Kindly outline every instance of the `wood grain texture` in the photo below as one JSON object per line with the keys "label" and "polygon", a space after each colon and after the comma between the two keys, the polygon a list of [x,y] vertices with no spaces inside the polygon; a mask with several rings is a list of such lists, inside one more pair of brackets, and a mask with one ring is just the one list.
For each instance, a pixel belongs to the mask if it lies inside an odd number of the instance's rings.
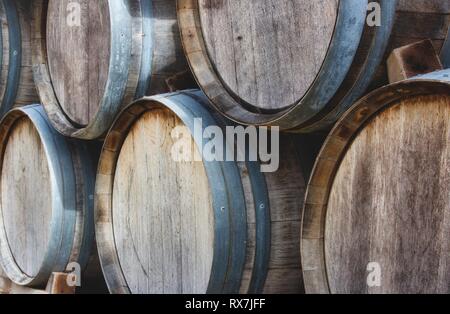
{"label": "wood grain texture", "polygon": [[297,154],[293,153],[296,149],[293,142],[288,138],[284,138],[281,143],[281,147],[280,157],[282,161],[280,169],[274,173],[266,174],[266,179],[268,187],[271,210],[271,232],[272,236],[271,245],[271,256],[269,264],[269,272],[263,292],[268,294],[273,293],[282,293],[295,294],[304,292],[303,281],[301,271],[301,264],[300,253],[297,249],[299,242],[301,211],[299,210],[303,205],[306,188],[305,178],[300,168],[301,167]]}
{"label": "wood grain texture", "polygon": [[197,86],[189,68],[182,46],[176,12],[176,0],[151,0],[153,16],[152,20],[153,24],[152,35],[153,33],[153,47],[154,47],[150,82],[145,95],[154,95],[192,88]]}
{"label": "wood grain texture", "polygon": [[111,52],[109,7],[107,0],[93,1],[84,0],[76,2],[81,9],[79,25],[68,24],[71,17],[67,14],[78,14],[77,10],[68,12],[69,4],[75,4],[70,0],[50,1],[48,6],[46,31],[47,41],[47,59],[55,93],[64,111],[72,121],[81,125],[87,125],[95,116],[104,94],[109,70],[109,61]]}
{"label": "wood grain texture", "polygon": [[6,232],[12,253],[18,266],[29,276],[36,276],[43,261],[49,239],[50,227],[52,212],[52,199],[49,167],[41,139],[31,121],[26,118],[17,121],[10,135],[4,155],[1,177],[1,206]]}
{"label": "wood grain texture", "polygon": [[299,101],[307,91],[319,72],[330,44],[336,22],[338,1],[330,0],[319,2],[303,0],[260,1],[232,0],[200,0],[199,5],[201,25],[209,58],[226,87],[244,101],[262,109],[279,109],[288,107]]}
{"label": "wood grain texture", "polygon": [[133,126],[120,152],[117,164],[113,193],[113,218],[117,251],[127,282],[132,293],[141,294],[204,293],[207,289],[212,266],[214,234],[214,221],[211,196],[207,176],[202,162],[174,162],[171,157],[174,142],[170,135],[174,127],[183,127],[181,121],[167,110],[154,110],[143,115]]}
{"label": "wood grain texture", "polygon": [[[300,252],[298,249],[299,241],[301,213],[299,210],[303,205],[306,186],[294,141],[290,136],[282,136],[280,146],[280,167],[275,173],[266,173],[265,176],[270,204],[270,218],[271,232],[270,253],[267,278],[262,293],[277,293],[296,294],[304,292],[301,270]],[[257,236],[256,231],[255,203],[253,199],[252,186],[247,169],[243,165],[239,166],[247,203],[247,216],[248,238],[246,264],[243,275],[240,293],[247,293],[254,269]]]}
{"label": "wood grain texture", "polygon": [[[448,71],[444,70],[423,77],[394,84],[373,92],[358,102],[340,120],[327,139],[318,157],[308,188],[304,210],[301,247],[305,288],[308,293],[448,293],[448,244],[444,239],[449,227],[450,195],[448,190],[450,177],[450,128],[448,120],[450,113],[450,91],[448,81]],[[367,280],[373,272],[366,270],[371,262],[380,266],[380,286],[369,287]]]}
{"label": "wood grain texture", "polygon": [[[198,90],[141,99],[129,106],[116,121],[107,137],[100,160],[96,188],[96,233],[101,263],[111,293],[206,293],[226,291],[233,293],[250,293],[259,279],[257,290],[263,293],[303,293],[301,266],[299,251],[301,211],[305,189],[305,181],[293,139],[289,137],[282,137],[281,145],[280,168],[275,173],[259,174],[246,162],[174,162],[172,153],[174,141],[172,132],[176,127],[184,129],[183,137],[193,130],[187,129],[192,117],[202,117],[205,124],[214,121],[220,128],[225,126],[223,119],[205,110],[207,99]],[[189,136],[190,147],[196,147]],[[218,276],[224,269],[224,279]],[[261,237],[268,238],[267,242],[261,242]],[[270,209],[266,216],[262,216],[266,209]],[[237,236],[243,236],[244,241],[238,240]],[[267,255],[267,259],[260,258]]]}
{"label": "wood grain texture", "polygon": [[[404,101],[382,112],[362,130],[346,153],[334,180],[328,206],[325,238],[328,276],[331,292],[336,293],[449,293],[450,268],[448,253],[449,243],[445,240],[450,229],[450,122],[450,97],[438,96],[427,96]],[[369,288],[366,283],[367,274],[366,268],[369,262],[380,263],[382,279],[381,287]]]}
{"label": "wood grain texture", "polygon": [[[41,106],[32,105],[14,109],[7,114],[0,124],[0,171],[0,262],[6,274],[16,285],[44,288],[53,272],[65,272],[68,264],[76,261],[83,271],[88,263],[94,239],[93,212],[94,167],[90,154],[84,144],[64,138],[52,128]],[[85,282],[86,287],[91,283]]]}
{"label": "wood grain texture", "polygon": [[[151,95],[193,87],[195,83],[188,70],[188,65],[183,54],[177,25],[175,0],[164,1],[160,0],[106,0],[93,2],[85,0],[70,1],[36,0],[33,5],[33,72],[40,97],[52,123],[59,132],[67,136],[89,140],[103,137],[113,122],[118,112],[130,102],[147,94]],[[66,21],[77,12],[68,10],[68,4],[79,4],[81,9],[81,26],[69,26]]]}
{"label": "wood grain texture", "polygon": [[31,37],[32,32],[31,28],[32,14],[32,0],[15,0],[16,6],[18,10],[21,33],[21,48],[22,54],[21,61],[20,78],[14,106],[22,106],[35,103],[39,103],[39,98],[33,77],[32,66],[32,41]]}
{"label": "wood grain texture", "polygon": [[[367,7],[359,8],[363,1],[326,1],[320,4],[301,1],[258,1],[252,4],[248,1],[226,1],[178,0],[178,14],[184,48],[192,69],[200,86],[216,108],[229,118],[242,124],[274,125],[291,132],[310,133],[330,128],[354,102],[366,92],[388,83],[385,61],[393,49],[421,40],[430,38],[439,52],[450,22],[448,1],[376,1],[383,7],[381,27],[373,27],[366,24]],[[293,31],[289,24],[296,25],[296,18],[285,18],[290,14],[297,16],[303,31]],[[284,54],[292,47],[298,47],[292,55]],[[298,71],[297,57],[305,62]],[[336,23],[331,29],[333,15]],[[315,34],[313,30],[320,30],[321,35]],[[347,63],[348,55],[352,60]]]}

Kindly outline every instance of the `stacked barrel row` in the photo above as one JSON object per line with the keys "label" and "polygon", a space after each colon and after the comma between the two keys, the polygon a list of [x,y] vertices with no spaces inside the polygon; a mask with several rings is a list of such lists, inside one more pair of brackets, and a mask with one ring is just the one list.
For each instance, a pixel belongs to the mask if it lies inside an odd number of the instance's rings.
{"label": "stacked barrel row", "polygon": [[[444,40],[450,25],[450,3],[446,0],[382,0],[371,2],[364,0],[280,0],[276,3],[242,0],[1,0],[2,41],[0,150],[0,261],[4,275],[16,285],[44,288],[52,273],[70,271],[74,261],[80,265],[86,289],[97,292],[103,276],[110,293],[348,293],[449,292],[450,271],[447,260],[450,205],[450,71],[442,71],[387,86],[386,60],[392,49],[423,39],[431,39],[444,64],[450,59]],[[280,127],[279,166],[275,172],[263,172],[265,163],[249,159],[255,153],[250,145],[244,147],[246,158],[238,161],[223,161],[235,152],[238,140],[227,141],[217,159],[176,158],[175,154],[201,157],[208,148],[210,126],[225,133],[227,127],[235,125]],[[275,151],[277,146],[270,131],[266,139],[262,128],[258,140]],[[381,274],[371,285],[368,270]],[[182,138],[184,151],[176,150]]]}

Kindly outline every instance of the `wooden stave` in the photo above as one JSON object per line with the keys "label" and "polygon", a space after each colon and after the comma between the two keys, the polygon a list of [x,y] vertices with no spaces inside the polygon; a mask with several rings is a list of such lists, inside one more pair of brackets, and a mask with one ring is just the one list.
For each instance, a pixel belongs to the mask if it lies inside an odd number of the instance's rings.
{"label": "wooden stave", "polygon": [[[398,4],[397,0],[393,1],[387,0],[380,0],[376,2],[379,3],[381,8],[381,14],[383,18],[382,27],[377,27],[375,32],[372,27],[365,27],[355,59],[359,58],[361,62],[354,62],[351,67],[342,85],[323,110],[309,122],[289,130],[290,132],[311,133],[323,131],[332,127],[342,114],[354,104],[367,90],[371,84],[379,69],[381,62],[385,56],[385,52],[389,44],[389,39],[393,30],[396,20],[395,11]],[[366,45],[370,48],[365,47]]]}
{"label": "wooden stave", "polygon": [[[0,151],[4,152],[10,132],[9,128],[19,119],[25,117],[32,121],[43,143],[48,159],[52,185],[52,195],[56,194],[52,201],[51,237],[49,241],[44,260],[37,275],[32,277],[25,274],[15,262],[8,245],[8,241],[3,224],[3,218],[0,218],[1,263],[9,279],[16,284],[23,286],[38,287],[45,287],[50,277],[53,272],[64,272],[69,262],[78,262],[83,271],[88,263],[94,241],[93,210],[94,169],[90,154],[84,144],[66,139],[54,130],[40,105],[32,105],[11,110],[0,123],[0,127],[3,131],[0,142]],[[80,173],[75,173],[72,160],[77,158],[80,163]],[[82,201],[82,208],[77,207],[77,201]]]}
{"label": "wooden stave", "polygon": [[[371,51],[365,62],[372,65],[362,67],[364,69],[358,75],[358,79],[350,91],[343,90],[348,93],[345,98],[335,97],[329,105],[335,106],[330,112],[323,115],[318,115],[318,119],[308,126],[296,128],[290,131],[306,133],[323,130],[330,130],[343,114],[360,98],[369,92],[382,87],[388,84],[387,66],[384,62],[380,64],[380,61],[387,60],[392,50],[421,40],[432,39],[434,48],[438,53],[442,47],[443,36],[442,31],[445,31],[445,26],[450,27],[450,8],[447,4],[441,3],[433,8],[427,8],[420,12],[417,6],[422,6],[427,2],[420,0],[414,0],[410,2],[403,0],[396,0],[396,4],[394,1],[378,1],[382,7],[383,15],[390,17],[383,22],[390,26],[383,29],[379,29],[376,36],[373,40],[371,47],[378,49]],[[422,32],[415,29],[411,32],[410,24],[421,25],[424,21],[428,21],[428,24]],[[376,59],[369,56],[376,55]],[[412,2],[412,7],[407,6]],[[390,13],[395,11],[394,16]],[[339,102],[336,106],[335,102]]]}
{"label": "wooden stave", "polygon": [[[109,156],[107,161],[105,151],[118,154],[119,148],[125,139],[126,134],[120,134],[119,129],[125,133],[136,117],[134,114],[140,115],[141,111],[147,109],[137,107],[137,112],[133,110],[133,106],[129,106],[130,110],[126,110],[121,114],[110,132],[110,136],[106,138],[105,145],[103,149],[103,155],[100,159],[96,188],[96,203],[95,207],[96,215],[96,232],[100,259],[105,278],[109,289],[111,293],[122,293],[126,294],[131,293],[128,287],[123,273],[120,268],[120,263],[114,248],[110,248],[109,245],[114,245],[112,223],[111,206],[111,202],[107,199],[111,192],[108,188],[112,188],[112,177],[114,174],[115,163],[117,160],[117,156]],[[213,263],[212,277],[219,278],[210,282],[208,289],[217,293],[223,289],[227,268],[223,261],[227,261],[230,257],[229,249],[231,241],[221,233],[215,233],[215,257]],[[228,196],[216,189],[212,189],[212,193],[216,195],[216,201],[223,205],[215,209],[215,220],[221,222],[220,228],[215,229],[230,230],[231,222],[229,216],[223,214],[222,208],[232,208],[232,202]],[[223,166],[217,163],[208,163],[205,167],[208,172],[213,174],[222,186],[233,187],[229,186],[224,174],[225,172]],[[237,167],[228,167],[226,172],[232,174],[231,179],[236,184],[233,186],[239,186],[236,176],[237,172]],[[239,196],[234,198],[235,206],[238,202],[240,208],[244,205],[244,199],[241,192]],[[238,260],[242,260],[242,251]],[[111,165],[105,165],[105,163],[111,163]],[[236,263],[236,256],[233,261]],[[188,110],[186,114],[191,114]]]}
{"label": "wooden stave", "polygon": [[307,294],[331,294],[330,288],[327,277],[325,249],[325,226],[328,198],[332,187],[333,181],[344,155],[355,137],[364,126],[380,111],[390,107],[402,99],[433,94],[450,95],[450,70],[445,70],[415,77],[408,80],[386,86],[372,92],[360,100],[341,117],[327,138],[318,156],[308,185],[303,213],[301,237],[301,255],[303,266],[303,276]]}
{"label": "wooden stave", "polygon": [[[158,13],[163,14],[167,12],[158,12],[153,6],[152,0],[132,0],[108,1],[111,14],[111,52],[108,80],[105,94],[94,119],[85,127],[71,121],[62,109],[53,90],[49,68],[47,64],[45,25],[47,13],[48,0],[34,0],[32,38],[34,48],[32,57],[33,62],[33,75],[41,101],[54,127],[63,135],[80,139],[91,140],[103,137],[111,125],[119,111],[133,100],[148,94],[155,94],[169,91],[178,84],[185,84],[192,87],[191,78],[186,74],[188,67],[181,53],[181,44],[177,43],[177,34],[165,40],[174,41],[174,47],[169,53],[179,59],[175,65],[170,65],[168,55],[165,61],[170,68],[166,69],[154,55],[158,48],[167,48],[155,46],[164,42],[159,39],[154,29],[161,29],[167,31],[167,22],[158,22]],[[167,80],[167,86],[162,86],[160,80]],[[171,4],[163,4],[156,2],[160,6],[170,6]],[[146,36],[134,36],[145,32]],[[132,10],[133,14],[128,14],[127,10]],[[175,12],[172,20],[176,21]],[[178,75],[184,76],[178,79]],[[164,75],[159,72],[163,71]]]}
{"label": "wooden stave", "polygon": [[[112,178],[106,178],[103,183],[104,169],[104,158],[100,158],[99,171],[97,182],[96,197],[96,231],[100,258],[107,283],[111,293],[131,293],[127,286],[124,276],[120,269],[120,263],[114,251],[105,252],[105,248],[115,242],[111,242],[113,233],[112,226],[105,226],[99,225],[99,216],[101,216],[101,223],[112,218],[108,209],[102,207],[111,205],[99,205],[100,194],[99,190],[112,186]],[[213,263],[212,279],[209,284],[208,290],[217,293],[222,292],[226,284],[231,285],[236,289],[238,283],[236,278],[226,282],[227,270],[227,265],[223,261],[233,260],[234,268],[234,278],[236,275],[236,270],[241,272],[245,254],[241,251],[237,256],[229,253],[231,245],[230,239],[223,234],[215,232],[215,257]],[[216,197],[215,202],[224,206],[216,206],[215,210],[215,221],[220,221],[220,226],[215,230],[230,230],[231,226],[231,218],[224,214],[223,208],[233,209],[233,205],[242,208],[244,205],[244,198],[242,193],[236,193],[235,197],[230,199],[227,193],[220,192],[220,189],[215,189],[213,184],[211,193]],[[239,186],[239,182],[237,178],[238,172],[237,167],[230,164],[226,165],[222,165],[218,163],[208,163],[204,166],[213,178],[214,176],[219,184],[226,187],[226,190],[235,190]],[[116,151],[118,147],[125,138],[126,133],[120,139],[108,138],[106,140],[104,150],[107,149],[111,141],[115,148],[110,149]],[[130,106],[131,112],[125,112],[129,119],[125,127],[120,120],[121,114],[117,123],[120,129],[127,130],[135,117],[131,116],[134,107]],[[184,112],[180,109],[173,108],[181,115],[189,115],[193,113],[189,111]],[[105,265],[104,260],[108,261],[115,260],[113,265]],[[214,121],[210,116],[206,123],[213,125]],[[106,172],[111,172],[111,176],[114,174],[114,170],[106,168]],[[114,268],[114,273],[112,276],[107,272],[111,271],[110,267]],[[245,232],[240,232],[239,237],[244,236]],[[243,219],[243,213],[237,215]],[[229,174],[228,180],[224,174]],[[116,132],[113,125],[112,132]],[[234,184],[230,185],[229,180]],[[165,101],[162,97],[160,101]]]}
{"label": "wooden stave", "polygon": [[449,29],[446,40],[444,44],[441,52],[440,57],[442,61],[444,68],[449,68],[450,66],[450,26]]}
{"label": "wooden stave", "polygon": [[[240,124],[273,125],[279,126],[284,130],[298,131],[299,126],[309,132],[307,128],[322,129],[324,124],[314,125],[310,120],[314,121],[315,116],[318,112],[317,108],[323,109],[333,97],[346,77],[359,46],[365,23],[367,3],[366,1],[340,1],[338,19],[330,48],[321,70],[317,76],[315,81],[304,98],[290,108],[278,113],[265,113],[248,109],[250,105],[237,98],[222,85],[214,72],[214,65],[211,64],[205,51],[200,26],[197,0],[178,0],[179,23],[182,35],[183,43],[191,68],[198,83],[207,94],[215,108],[220,111],[230,119]],[[392,27],[392,1],[382,1],[383,10],[389,14],[383,17],[382,30],[377,36],[381,36]],[[371,56],[377,65],[381,60],[380,55],[380,46]],[[362,70],[361,76],[373,74],[374,68],[367,67]],[[337,77],[333,82],[327,82],[320,78],[330,76]],[[358,86],[350,88],[361,93],[361,88],[369,84],[365,82],[362,86]],[[353,21],[355,25],[352,32],[344,31],[350,27]],[[343,62],[337,67],[334,60],[339,60]],[[204,54],[199,56],[199,51]]]}
{"label": "wooden stave", "polygon": [[[269,263],[272,248],[271,233],[270,200],[268,194],[265,176],[259,172],[259,162],[245,162],[238,168],[235,162],[204,162],[205,167],[212,192],[215,206],[215,233],[213,265],[207,293],[263,293],[267,288],[266,278],[270,274]],[[111,293],[117,294],[130,294],[124,274],[121,269],[120,262],[115,246],[112,219],[112,193],[115,169],[121,147],[126,139],[128,130],[141,115],[152,109],[169,108],[193,131],[194,127],[193,117],[202,117],[205,126],[223,126],[224,118],[206,110],[207,100],[201,91],[186,91],[161,96],[147,97],[135,102],[122,111],[106,138],[98,169],[95,198],[95,221],[97,245],[105,279]],[[247,223],[246,202],[252,197],[256,208],[247,210],[254,213],[256,221],[256,249],[254,253],[252,276],[248,281],[242,277],[247,259]],[[253,194],[244,196],[241,178],[242,173],[248,173]],[[230,217],[223,212],[228,208],[231,212]],[[200,139],[195,139],[198,145]],[[300,270],[300,260],[297,268]],[[298,283],[301,287],[301,277]],[[227,266],[225,261],[230,261]]]}
{"label": "wooden stave", "polygon": [[[31,73],[31,52],[29,22],[29,7],[31,2],[27,0],[14,1],[8,0],[2,0],[0,4],[1,8],[1,12],[4,16],[5,24],[1,26],[7,28],[4,34],[0,34],[0,41],[2,45],[0,53],[1,74],[5,83],[1,85],[2,99],[0,107],[0,117],[2,117],[11,109],[15,106],[28,104],[39,100],[36,91]],[[5,50],[8,51],[7,55],[4,54]]]}
{"label": "wooden stave", "polygon": [[[372,36],[363,37],[357,52],[363,54],[357,57],[362,64],[352,64],[350,71],[343,76],[347,82],[337,90],[337,94],[333,94],[328,98],[328,102],[314,101],[309,102],[307,96],[295,106],[300,107],[305,104],[316,109],[314,115],[309,119],[304,119],[302,108],[292,108],[286,111],[277,113],[263,113],[256,110],[251,111],[244,102],[238,99],[222,86],[214,71],[214,67],[208,59],[202,38],[198,13],[197,0],[178,0],[179,17],[186,54],[192,53],[188,60],[199,84],[208,95],[214,107],[223,113],[230,119],[242,124],[271,125],[276,125],[289,132],[302,133],[308,133],[330,129],[342,114],[367,90],[372,90],[387,84],[386,67],[379,64],[388,57],[385,53],[386,48],[392,49],[416,41],[421,37],[435,36],[437,31],[445,25],[440,25],[440,20],[437,16],[431,24],[431,28],[426,30],[424,34],[406,33],[404,27],[411,19],[411,15],[422,16],[429,14],[436,14],[442,16],[441,20],[447,20],[448,12],[435,11],[429,12],[416,11],[420,1],[412,8],[413,12],[405,12],[405,1],[378,1],[382,9],[382,24]],[[435,10],[447,10],[447,5],[442,5]],[[371,51],[365,51],[364,46],[369,46]],[[322,103],[323,108],[318,108],[317,103]],[[440,44],[437,44],[436,48],[440,48]],[[418,20],[414,16],[413,21]],[[356,35],[355,40],[359,40]],[[332,77],[336,74],[332,72]],[[341,0],[341,4],[345,2]]]}
{"label": "wooden stave", "polygon": [[[299,256],[289,256],[289,266],[282,262],[276,260],[277,252],[277,245],[282,245],[277,236],[287,237],[291,236],[287,232],[273,233],[280,225],[288,224],[294,229],[300,225],[300,212],[296,210],[302,206],[294,206],[295,214],[289,213],[292,208],[282,209],[272,205],[278,201],[275,190],[279,185],[280,176],[277,172],[264,174],[260,172],[260,164],[256,161],[237,162],[239,171],[230,184],[234,189],[229,192],[230,197],[233,201],[236,195],[240,193],[240,186],[245,186],[244,179],[247,175],[251,189],[251,195],[244,193],[247,214],[238,209],[231,222],[233,226],[239,226],[232,231],[232,238],[237,236],[238,240],[232,240],[233,246],[233,252],[237,252],[238,260],[231,265],[231,278],[236,278],[236,282],[230,281],[226,283],[221,293],[261,294],[266,293],[303,293],[302,280],[300,274],[301,264]],[[211,114],[213,119],[210,125],[218,125],[224,130],[232,122],[213,111],[205,110],[208,106],[208,101],[202,92],[188,92],[188,96],[196,101],[200,106],[194,104],[184,105],[184,100],[174,100],[174,104],[179,102],[193,112],[194,117],[204,117],[204,114]],[[296,137],[282,136],[280,140],[280,155],[286,157],[290,161],[295,160],[295,164],[304,162],[301,152],[296,149]],[[289,168],[290,174],[284,174],[292,180],[304,181],[303,169],[298,169],[288,166],[283,166],[284,160],[281,160],[279,172]],[[247,243],[255,241],[255,248],[245,247],[241,248],[240,243]],[[255,234],[250,235],[251,222],[254,218],[256,226]],[[281,269],[285,275],[291,276],[281,281],[277,280]],[[240,284],[237,280],[242,272],[242,261],[245,265]],[[299,243],[296,234],[293,238],[289,238],[292,242]],[[282,263],[282,269],[273,266],[272,263]],[[287,215],[289,219],[280,219],[277,215]],[[300,190],[295,189],[295,193],[303,195]],[[252,270],[247,268],[250,261],[252,265]],[[228,177],[228,170],[225,170],[225,176]],[[284,149],[284,144],[290,148]],[[234,162],[225,162],[226,165]],[[185,97],[187,104],[189,99]],[[216,176],[212,176],[213,181]]]}
{"label": "wooden stave", "polygon": [[[45,33],[45,28],[43,25],[47,18],[47,9],[48,1],[40,0],[34,3],[33,43],[36,48],[33,54],[33,72],[39,95],[50,119],[57,130],[65,135],[87,140],[94,139],[102,135],[107,127],[107,121],[111,121],[114,116],[114,112],[120,108],[121,104],[118,100],[125,92],[129,84],[136,84],[136,82],[128,82],[128,66],[131,61],[132,37],[132,23],[131,18],[124,13],[129,9],[129,3],[126,3],[124,8],[121,9],[117,2],[110,2],[111,20],[111,47],[114,52],[111,55],[108,80],[105,89],[110,91],[116,90],[109,95],[111,97],[110,104],[111,108],[101,106],[94,120],[87,126],[83,128],[72,123],[61,109],[52,88],[50,73],[46,62]],[[123,44],[123,49],[120,49],[120,32],[127,33],[126,40]],[[126,62],[123,63],[115,61],[115,57]],[[106,101],[104,96],[102,102]],[[115,80],[115,84],[111,82]]]}

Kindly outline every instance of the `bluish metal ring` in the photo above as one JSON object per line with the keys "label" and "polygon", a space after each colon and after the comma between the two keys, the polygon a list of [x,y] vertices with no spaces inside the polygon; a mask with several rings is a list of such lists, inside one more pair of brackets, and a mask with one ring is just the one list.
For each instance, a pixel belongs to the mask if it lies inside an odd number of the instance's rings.
{"label": "bluish metal ring", "polygon": [[254,162],[250,161],[246,163],[251,183],[255,207],[256,228],[255,243],[255,257],[252,275],[248,293],[251,294],[259,294],[263,293],[264,288],[268,274],[271,254],[271,219],[270,204],[267,185],[265,177],[261,172],[261,166],[259,162]]}
{"label": "bluish metal ring", "polygon": [[[216,217],[216,236],[223,237],[228,237],[228,258],[225,258],[223,250],[216,246],[214,251],[213,270],[209,287],[208,293],[235,293],[239,292],[243,270],[245,265],[247,236],[246,210],[245,199],[242,183],[239,171],[236,163],[231,161],[225,161],[219,163],[222,168],[222,178],[225,182],[225,187],[220,188],[217,176],[210,175],[208,170],[210,162],[204,161],[211,188],[219,188],[217,195],[213,195],[213,200],[217,197],[221,199],[225,194],[228,199],[229,207],[215,207]],[[202,93],[180,92],[171,95],[169,99],[183,105],[182,112],[190,111],[190,117],[185,120],[175,111],[191,131],[197,144],[203,151],[203,146],[199,145],[204,142],[202,134],[194,134],[194,118],[202,118],[203,124],[203,128],[210,126],[217,126],[220,122],[215,119],[206,108],[208,101]],[[224,212],[228,210],[228,231],[226,235],[222,229],[222,224],[226,221],[222,221]],[[224,151],[224,160],[226,156],[226,148]]]}
{"label": "bluish metal ring", "polygon": [[[66,139],[58,133],[51,127],[41,105],[32,105],[14,110],[20,114],[13,117],[15,121],[22,116],[26,116],[33,124],[40,138],[48,160],[48,166],[50,174],[52,197],[52,215],[50,223],[50,237],[42,263],[36,275],[32,277],[22,271],[19,266],[13,263],[7,263],[5,269],[16,283],[23,285],[36,286],[41,286],[45,285],[50,277],[52,272],[64,272],[72,251],[74,238],[76,218],[76,197],[74,192],[76,183],[71,154]],[[2,257],[10,261],[14,259],[10,250],[8,251],[3,245],[2,253],[7,255]],[[8,119],[7,115],[4,119]]]}
{"label": "bluish metal ring", "polygon": [[143,46],[141,58],[141,65],[138,84],[135,96],[136,99],[143,97],[146,95],[147,90],[151,83],[151,76],[153,63],[153,59],[154,37],[155,37],[153,23],[153,5],[152,0],[142,0],[140,1],[142,16],[142,23],[143,39],[142,46]]}

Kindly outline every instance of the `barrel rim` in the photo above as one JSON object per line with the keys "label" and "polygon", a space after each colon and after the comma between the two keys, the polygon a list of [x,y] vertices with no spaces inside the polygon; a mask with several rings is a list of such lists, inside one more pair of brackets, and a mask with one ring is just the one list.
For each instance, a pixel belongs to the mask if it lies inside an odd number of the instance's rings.
{"label": "barrel rim", "polygon": [[154,28],[152,26],[152,21],[154,14],[154,9],[151,0],[141,0],[140,2],[142,19],[142,29],[141,31],[143,35],[142,42],[142,49],[141,54],[139,80],[136,87],[136,92],[134,96],[135,100],[145,96],[148,87],[151,85],[152,79],[151,75],[153,66],[154,55],[153,55],[155,32]]}
{"label": "barrel rim", "polygon": [[[2,211],[0,207],[0,262],[8,276],[12,281],[19,285],[38,286],[45,285],[54,270],[64,271],[70,255],[75,225],[75,215],[76,201],[74,196],[66,193],[68,189],[74,189],[75,180],[73,169],[66,166],[71,161],[69,149],[63,137],[52,130],[42,108],[38,104],[15,109],[6,115],[0,123],[0,127],[4,132],[0,140],[0,172],[3,165],[3,156],[8,142],[9,136],[13,130],[12,126],[20,119],[25,117],[31,121],[41,140],[47,159],[51,183],[52,205],[52,217],[49,224],[50,235],[46,251],[39,270],[36,276],[29,276],[17,265],[10,249],[2,215]],[[66,152],[65,156],[61,155],[62,150]],[[52,154],[58,152],[60,154]]]}
{"label": "barrel rim", "polygon": [[[183,46],[189,64],[199,85],[209,98],[213,106],[231,120],[241,124],[272,125],[278,125],[284,130],[288,130],[304,124],[318,112],[323,109],[332,98],[345,78],[351,66],[358,48],[365,24],[368,0],[339,0],[339,5],[335,31],[321,69],[304,97],[295,104],[289,108],[277,113],[262,113],[260,109],[255,112],[248,110],[250,105],[237,98],[221,81],[220,76],[216,73],[208,55],[203,34],[200,25],[199,0],[177,0],[177,6],[178,18]],[[337,65],[333,60],[340,60],[339,72],[336,74]],[[333,81],[320,79],[331,76],[335,77]],[[355,29],[349,32],[348,29]]]}
{"label": "barrel rim", "polygon": [[445,70],[418,77],[387,86],[374,91],[359,101],[346,112],[337,123],[326,140],[317,158],[307,189],[302,221],[301,240],[301,254],[303,266],[304,283],[307,293],[331,293],[326,267],[325,244],[325,223],[329,196],[335,176],[347,151],[359,133],[377,114],[394,105],[402,99],[425,95],[440,94],[450,95],[450,70]]}
{"label": "barrel rim", "polygon": [[[127,137],[129,129],[140,117],[144,113],[156,108],[165,108],[170,110],[182,120],[193,132],[194,124],[193,120],[195,108],[199,109],[198,98],[194,98],[187,92],[178,92],[171,94],[144,98],[134,102],[125,108],[118,116],[106,138],[102,151],[98,170],[95,197],[96,236],[98,249],[104,275],[110,292],[127,294],[131,293],[120,265],[120,260],[115,247],[114,232],[112,222],[112,192],[116,166],[122,145]],[[229,291],[239,291],[241,277],[245,260],[245,246],[241,245],[246,242],[247,229],[241,226],[245,223],[237,219],[246,215],[244,193],[236,163],[218,162],[203,162],[210,184],[213,202],[215,228],[213,261],[210,280],[207,291],[209,293],[221,293]],[[212,125],[218,122],[203,109],[202,116],[205,123]],[[181,106],[176,103],[175,97],[184,97],[184,100],[189,100],[191,106]],[[232,233],[233,223],[241,223],[240,233]],[[243,249],[233,252],[235,247],[240,245]],[[232,236],[239,239],[235,241],[233,246]],[[193,136],[199,147],[199,139]]]}
{"label": "barrel rim", "polygon": [[[358,48],[357,55],[364,55],[364,60],[357,70],[356,78],[350,78],[353,82],[353,86],[346,88],[342,87],[344,94],[339,96],[339,92],[333,97],[324,110],[318,113],[319,114],[306,124],[296,127],[291,131],[300,131],[304,133],[316,132],[332,128],[333,124],[359,99],[370,86],[382,62],[390,41],[389,40],[393,30],[397,12],[398,0],[377,0],[376,2],[380,5],[381,11],[381,25],[376,27],[366,26],[368,32],[370,28],[375,28],[372,33],[369,43],[368,49],[363,42],[359,45],[363,47]],[[351,77],[353,64],[347,76]]]}
{"label": "barrel rim", "polygon": [[[248,235],[247,214],[248,209],[245,202],[246,197],[242,193],[243,188],[242,183],[241,173],[237,173],[235,165],[241,164],[247,173],[250,181],[254,206],[254,213],[256,226],[255,239],[255,246],[252,275],[246,293],[253,294],[263,293],[269,270],[271,253],[271,241],[272,237],[271,230],[272,225],[271,220],[271,213],[269,196],[266,179],[264,175],[260,170],[260,163],[257,161],[250,161],[248,146],[247,142],[246,157],[244,162],[225,162],[224,165],[225,170],[224,174],[226,179],[230,181],[229,195],[232,200],[238,199],[239,200],[234,206],[236,214],[232,214],[232,221],[233,230],[231,234],[232,242],[232,252],[236,252],[231,258],[230,270],[222,292],[227,293],[236,293],[242,289],[242,279],[243,267],[246,261],[246,244],[243,248],[241,243],[246,243]],[[207,115],[209,120],[208,125],[217,125],[224,129],[228,126],[228,122],[226,118],[215,113],[211,113],[208,108],[209,101],[202,91],[195,90],[181,91],[177,94],[194,99],[198,103],[186,106],[186,110],[192,111],[193,117],[203,117]],[[222,291],[218,289],[211,287],[210,291]],[[210,181],[214,181],[215,176],[210,175]],[[244,204],[240,203],[240,198],[244,198]],[[232,182],[240,182],[239,186]],[[191,125],[191,131],[195,132]],[[227,167],[229,165],[233,167]]]}
{"label": "barrel rim", "polygon": [[[86,126],[78,125],[67,116],[59,102],[53,88],[51,76],[47,60],[46,33],[46,24],[48,4],[49,0],[35,0],[33,4],[32,42],[36,48],[32,53],[33,73],[37,90],[44,108],[48,115],[53,126],[62,134],[71,137],[88,140],[92,140],[103,137],[114,120],[117,113],[129,97],[133,98],[135,93],[142,93],[143,84],[148,84],[150,78],[148,73],[143,77],[138,77],[140,73],[130,76],[130,64],[137,64],[142,66],[141,62],[149,59],[143,48],[151,46],[146,38],[144,43],[143,36],[133,36],[135,25],[132,21],[135,17],[128,13],[136,9],[137,18],[142,18],[144,9],[147,15],[150,11],[137,0],[114,1],[108,0],[110,15],[111,41],[110,46],[111,52],[108,73],[108,77],[105,87],[105,91],[95,116]],[[133,95],[128,95],[128,90],[134,90]],[[139,26],[142,32],[143,22]]]}

